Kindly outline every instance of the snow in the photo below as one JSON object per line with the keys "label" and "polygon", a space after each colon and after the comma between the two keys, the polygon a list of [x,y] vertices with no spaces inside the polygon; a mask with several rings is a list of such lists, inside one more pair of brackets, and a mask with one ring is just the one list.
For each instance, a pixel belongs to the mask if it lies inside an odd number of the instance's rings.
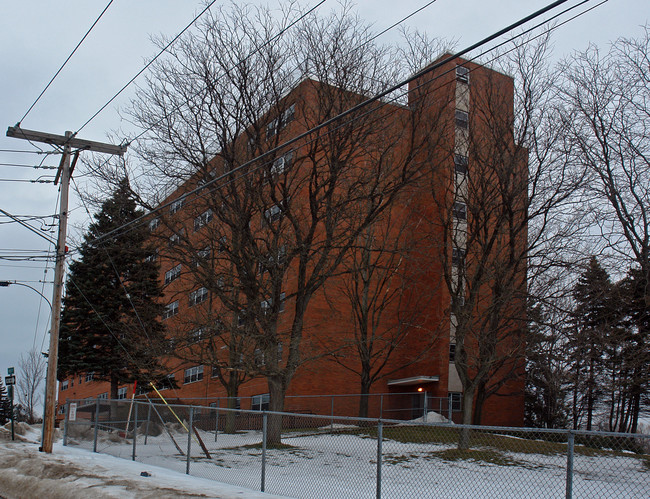
{"label": "snow", "polygon": [[[148,438],[145,446],[144,435],[139,435],[136,442],[137,463],[130,461],[133,448],[133,440],[100,431],[98,441],[98,453],[92,453],[92,436],[88,439],[88,428],[80,425],[69,432],[69,446],[56,445],[53,456],[38,453],[34,444],[12,444],[0,441],[0,497],[118,497],[126,499],[133,497],[212,497],[237,498],[270,497],[259,492],[261,477],[261,432],[252,430],[223,434],[199,430],[199,435],[209,450],[210,460],[205,456],[196,442],[191,443],[191,477],[184,474],[187,459],[176,448],[166,432]],[[385,437],[382,450],[382,497],[386,499],[409,497],[563,497],[566,485],[566,456],[563,450],[543,453],[526,452],[527,439],[519,438],[521,452],[492,449],[486,446],[476,448],[461,460],[454,456],[455,444],[404,442]],[[297,431],[283,435],[284,448],[266,450],[266,491],[290,497],[325,498],[376,497],[377,441],[362,428],[336,427]],[[643,458],[635,454],[609,453],[576,453],[574,460],[573,497],[607,498],[624,497],[650,498],[650,474]],[[181,449],[187,450],[187,436],[178,425],[167,425]],[[40,437],[37,430],[31,430],[23,437],[30,440]],[[395,426],[395,431],[408,431],[408,426]],[[151,473],[152,477],[140,477],[142,470]]]}
{"label": "snow", "polygon": [[[60,441],[55,442],[52,455],[38,452],[40,429],[24,426],[16,431],[16,442],[10,441],[10,429],[0,427],[0,497],[8,499],[21,498],[73,499],[134,498],[145,498],[168,499],[182,497],[193,497],[235,499],[256,499],[280,497],[187,475],[156,466],[118,458],[104,453],[93,453],[83,449],[62,445]],[[151,476],[140,476],[145,471]]]}

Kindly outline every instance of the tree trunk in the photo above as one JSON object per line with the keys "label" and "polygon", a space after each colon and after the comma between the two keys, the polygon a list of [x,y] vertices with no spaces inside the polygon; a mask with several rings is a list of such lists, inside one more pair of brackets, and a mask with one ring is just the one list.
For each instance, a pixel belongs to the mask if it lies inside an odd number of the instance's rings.
{"label": "tree trunk", "polygon": [[[466,389],[463,395],[463,410],[462,425],[470,425],[472,421],[473,409],[474,389],[470,390]],[[471,432],[469,428],[463,428],[460,433],[459,444],[459,449],[464,450],[469,449],[470,439],[470,434]]]}
{"label": "tree trunk", "polygon": [[369,410],[369,394],[371,386],[371,383],[367,374],[368,373],[363,372],[361,378],[361,392],[359,404],[359,412],[358,414],[359,418],[367,418]]}
{"label": "tree trunk", "polygon": [[[268,376],[269,396],[269,409],[273,412],[283,412],[286,391],[284,387],[284,384],[279,376]],[[282,415],[274,414],[268,414],[267,435],[267,445],[277,445],[281,444],[282,421]]]}
{"label": "tree trunk", "polygon": [[474,405],[472,419],[472,425],[480,425],[482,417],[482,410],[486,399],[485,382],[481,382],[476,391],[476,400],[474,401]]}
{"label": "tree trunk", "polygon": [[228,398],[227,401],[227,409],[233,409],[226,412],[225,426],[224,431],[229,434],[234,434],[236,431],[236,420],[237,414],[234,409],[237,409],[238,385],[235,378],[231,377],[226,388]]}

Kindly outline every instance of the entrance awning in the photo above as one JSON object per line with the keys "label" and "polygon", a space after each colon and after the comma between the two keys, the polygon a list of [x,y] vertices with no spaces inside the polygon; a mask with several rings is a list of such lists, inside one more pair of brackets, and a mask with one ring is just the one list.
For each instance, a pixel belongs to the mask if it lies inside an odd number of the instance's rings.
{"label": "entrance awning", "polygon": [[439,376],[415,376],[413,377],[390,380],[387,382],[388,386],[403,386],[414,385],[439,381]]}

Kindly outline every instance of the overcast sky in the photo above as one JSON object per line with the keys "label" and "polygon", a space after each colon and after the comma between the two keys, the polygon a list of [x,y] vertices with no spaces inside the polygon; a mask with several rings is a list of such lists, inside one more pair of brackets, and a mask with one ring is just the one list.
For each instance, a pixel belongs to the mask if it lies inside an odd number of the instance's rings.
{"label": "overcast sky", "polygon": [[[55,185],[16,181],[37,179],[43,175],[52,175],[54,171],[10,166],[5,164],[38,165],[58,166],[60,157],[5,152],[9,150],[39,150],[25,141],[5,137],[6,128],[18,122],[106,5],[109,0],[23,0],[19,2],[4,0],[0,5],[0,45],[2,49],[0,91],[0,209],[15,215],[50,216],[57,212],[58,191]],[[192,0],[115,0],[56,80],[21,124],[23,128],[62,135],[67,130],[75,131],[144,66],[146,60],[157,53],[149,35],[162,34],[173,37],[188,24],[202,8],[203,2]],[[458,49],[467,46],[548,4],[551,0],[439,0],[404,23],[429,35],[458,40]],[[5,376],[9,365],[18,367],[19,356],[34,346],[41,351],[47,350],[50,308],[37,292],[22,286],[0,287],[0,375]],[[560,58],[593,42],[603,48],[617,37],[637,37],[650,16],[649,0],[610,0],[592,11],[558,29],[554,37],[554,58]],[[15,262],[7,259],[28,250],[46,254],[51,248],[46,240],[0,214],[0,280],[15,280],[31,286],[51,300],[53,275],[52,264],[46,269],[44,261]],[[359,0],[355,9],[379,31],[426,4],[427,0]],[[129,89],[87,126],[78,137],[107,142],[109,132],[120,129],[133,130],[121,122],[117,109],[127,103],[133,92]],[[78,198],[73,193],[70,203],[72,237],[79,238],[80,230],[89,220]],[[28,222],[45,236],[57,239],[52,217]],[[319,9],[324,12],[340,7],[338,2],[329,0]],[[381,38],[387,42],[397,39],[398,33],[394,29]],[[316,4],[317,0],[299,0],[307,8]],[[78,176],[77,181],[82,189],[87,179]],[[589,1],[586,6],[598,5],[596,1]]]}

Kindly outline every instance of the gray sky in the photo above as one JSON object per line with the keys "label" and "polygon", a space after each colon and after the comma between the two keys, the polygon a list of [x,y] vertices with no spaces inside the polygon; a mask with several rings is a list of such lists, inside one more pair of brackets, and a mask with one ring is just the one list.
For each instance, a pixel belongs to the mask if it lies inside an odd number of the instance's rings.
{"label": "gray sky", "polygon": [[[204,4],[194,0],[115,0],[53,84],[22,123],[23,128],[58,134],[77,129],[144,66],[144,61],[158,53],[149,36],[162,33],[173,37],[191,21]],[[6,128],[17,123],[106,5],[109,0],[69,0],[62,2],[43,0],[23,0],[19,2],[3,1],[0,5],[0,36],[2,77],[0,85],[0,164],[38,165],[43,155],[10,153],[4,150],[38,150],[25,141],[5,137]],[[404,23],[429,35],[458,40],[458,49],[467,46],[547,4],[551,0],[439,0]],[[43,351],[48,349],[49,305],[34,291],[20,285],[0,289],[0,373],[4,378],[8,366],[18,366],[19,355],[34,346]],[[605,49],[608,42],[619,37],[637,37],[650,17],[648,0],[610,0],[557,30],[554,39],[554,57],[559,58],[592,42]],[[57,212],[58,187],[48,184],[0,181],[0,208],[14,215],[48,216]],[[355,10],[380,31],[428,2],[424,0],[358,0]],[[36,288],[51,300],[53,272],[51,263],[47,272],[43,261],[15,262],[0,258],[0,280],[16,280]],[[45,253],[50,249],[46,241],[0,214],[0,257],[22,254],[18,250],[32,250]],[[121,121],[117,109],[127,103],[132,93],[131,87],[85,128],[78,137],[108,142],[107,134],[117,129],[134,130]],[[0,179],[35,179],[52,171],[0,165]],[[87,214],[76,196],[71,195],[71,234],[78,240],[81,228],[88,222]],[[29,222],[45,235],[55,240],[57,231],[49,228],[52,218]],[[320,9],[325,12],[340,6],[334,0],[328,0]],[[59,156],[45,158],[43,165],[58,166]],[[387,42],[398,39],[397,29],[380,39]],[[307,7],[317,4],[316,0],[300,0],[300,4]],[[87,179],[77,176],[77,183],[83,188]],[[599,3],[591,0],[587,7]]]}

